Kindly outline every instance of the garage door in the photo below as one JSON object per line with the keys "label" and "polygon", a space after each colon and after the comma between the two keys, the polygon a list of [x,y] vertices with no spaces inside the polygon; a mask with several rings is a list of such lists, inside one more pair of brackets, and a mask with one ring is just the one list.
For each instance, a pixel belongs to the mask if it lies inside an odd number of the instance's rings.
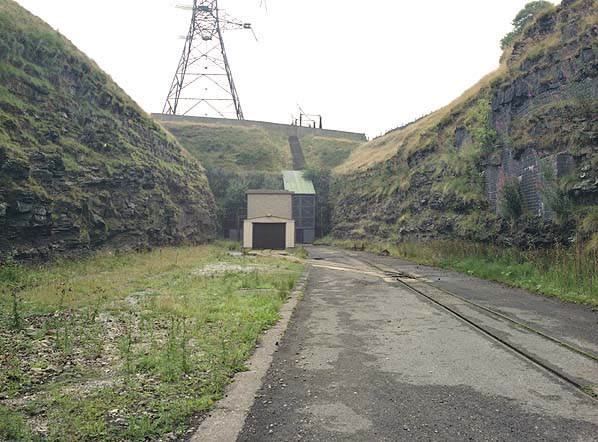
{"label": "garage door", "polygon": [[255,223],[253,226],[253,249],[263,249],[284,250],[286,243],[286,223],[267,223],[267,224]]}

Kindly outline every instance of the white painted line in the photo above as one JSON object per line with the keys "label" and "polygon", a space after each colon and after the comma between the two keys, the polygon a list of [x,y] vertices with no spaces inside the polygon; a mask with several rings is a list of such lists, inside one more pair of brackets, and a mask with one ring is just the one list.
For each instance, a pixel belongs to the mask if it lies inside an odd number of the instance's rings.
{"label": "white painted line", "polygon": [[329,265],[315,264],[311,265],[316,268],[321,268],[340,271],[355,273],[363,274],[378,277],[384,278],[385,276],[379,272],[375,272],[369,271],[353,268],[347,267],[342,267]]}

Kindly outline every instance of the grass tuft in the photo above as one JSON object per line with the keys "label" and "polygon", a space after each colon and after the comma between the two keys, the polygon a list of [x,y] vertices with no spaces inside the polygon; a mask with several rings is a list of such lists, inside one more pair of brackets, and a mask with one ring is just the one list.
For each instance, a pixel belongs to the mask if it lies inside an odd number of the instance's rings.
{"label": "grass tuft", "polygon": [[[536,249],[524,250],[514,247],[505,248],[492,245],[456,240],[437,240],[426,242],[402,242],[396,243],[374,242],[364,242],[367,250],[377,253],[387,249],[391,255],[404,258],[420,264],[452,269],[466,274],[515,286],[537,293],[555,297],[567,301],[590,305],[598,305],[598,252],[588,249],[585,244],[578,244],[570,248],[560,246],[544,249]],[[327,239],[328,243],[351,249],[355,242],[347,240],[334,240]]]}
{"label": "grass tuft", "polygon": [[[221,395],[235,373],[245,370],[245,364],[262,332],[277,322],[279,308],[289,295],[303,269],[300,264],[269,257],[233,256],[228,252],[237,245],[222,242],[217,245],[161,249],[146,253],[113,254],[105,251],[85,260],[61,262],[42,267],[26,268],[10,263],[0,269],[0,346],[5,349],[0,356],[0,396],[8,399],[0,401],[0,440],[112,441],[133,440],[156,440],[168,433],[182,434],[191,416],[207,411]],[[10,295],[17,289],[21,327],[14,328],[14,307]]]}

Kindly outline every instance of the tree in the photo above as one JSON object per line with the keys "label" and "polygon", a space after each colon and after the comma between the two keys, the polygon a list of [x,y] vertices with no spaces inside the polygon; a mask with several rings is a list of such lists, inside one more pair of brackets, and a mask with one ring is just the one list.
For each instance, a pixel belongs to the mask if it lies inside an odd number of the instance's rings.
{"label": "tree", "polygon": [[503,50],[513,44],[516,38],[520,35],[527,24],[541,13],[555,6],[551,2],[543,0],[538,0],[526,4],[522,10],[517,14],[512,23],[514,29],[506,35],[501,41],[501,47]]}

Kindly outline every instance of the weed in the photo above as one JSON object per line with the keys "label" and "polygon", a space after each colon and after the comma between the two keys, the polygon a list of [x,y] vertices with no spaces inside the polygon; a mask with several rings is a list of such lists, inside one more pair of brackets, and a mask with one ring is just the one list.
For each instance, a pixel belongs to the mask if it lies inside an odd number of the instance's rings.
{"label": "weed", "polygon": [[10,292],[11,294],[12,316],[11,325],[13,329],[18,330],[22,329],[23,325],[23,322],[21,314],[22,308],[22,299],[19,294],[21,288],[17,287],[13,287]]}
{"label": "weed", "polygon": [[582,389],[585,393],[590,395],[595,398],[598,398],[598,385],[587,385],[582,388]]}
{"label": "weed", "polygon": [[9,256],[3,260],[5,261],[0,261],[0,286],[14,287],[23,284],[24,280],[25,280],[27,275],[25,270],[18,264],[16,262],[12,256]]}
{"label": "weed", "polygon": [[[0,324],[0,344],[10,350],[0,360],[0,391],[23,403],[7,414],[0,408],[0,439],[19,440],[21,429],[24,440],[29,440],[27,410],[34,405],[24,394],[36,396],[35,407],[45,411],[35,417],[48,427],[48,440],[154,440],[169,432],[180,432],[190,416],[208,410],[219,397],[236,372],[244,370],[244,363],[262,332],[277,321],[279,308],[292,289],[301,269],[300,264],[266,257],[232,257],[228,252],[229,242],[210,246],[169,248],[143,253],[118,254],[99,253],[89,259],[63,262],[39,268],[21,269],[19,316],[30,325],[25,331],[14,330],[6,320]],[[216,264],[240,266],[264,266],[268,272],[231,271],[206,277],[197,272],[206,264]],[[0,296],[0,313],[9,318],[12,307],[9,296]],[[10,294],[7,285],[0,287],[0,294]]]}
{"label": "weed", "polygon": [[187,321],[183,318],[181,321],[182,330],[180,344],[181,358],[182,356],[181,365],[182,373],[187,374],[190,368],[188,358],[187,349],[188,351],[187,345],[189,338],[187,331]]}
{"label": "weed", "polygon": [[23,305],[22,307],[23,300],[20,293],[23,288],[23,284],[25,279],[25,271],[14,260],[10,255],[3,263],[0,263],[0,282],[9,292],[11,306],[10,325],[14,330],[20,330],[23,326],[23,320],[22,315]]}
{"label": "weed", "polygon": [[130,315],[126,314],[124,321],[124,335],[120,338],[119,343],[119,348],[122,358],[124,362],[124,369],[126,376],[131,375],[133,371],[132,366],[133,356],[132,352],[133,342],[133,321]]}
{"label": "weed", "polygon": [[302,247],[298,247],[293,250],[293,255],[299,258],[303,259],[307,259],[309,258],[309,254],[305,248],[305,247],[300,246]]}
{"label": "weed", "polygon": [[22,416],[18,413],[14,412],[2,405],[0,405],[0,440],[16,442],[30,440],[30,432]]}
{"label": "weed", "polygon": [[[551,248],[523,250],[515,247],[501,247],[493,245],[456,240],[437,240],[426,242],[400,242],[396,243],[370,242],[366,243],[367,249],[374,252],[387,250],[393,255],[402,257],[422,264],[454,269],[463,273],[520,287],[535,292],[574,302],[594,305],[598,305],[598,253],[588,249],[585,243],[580,242],[569,248],[557,245]],[[353,242],[332,240],[333,244],[348,248],[352,246]]]}

